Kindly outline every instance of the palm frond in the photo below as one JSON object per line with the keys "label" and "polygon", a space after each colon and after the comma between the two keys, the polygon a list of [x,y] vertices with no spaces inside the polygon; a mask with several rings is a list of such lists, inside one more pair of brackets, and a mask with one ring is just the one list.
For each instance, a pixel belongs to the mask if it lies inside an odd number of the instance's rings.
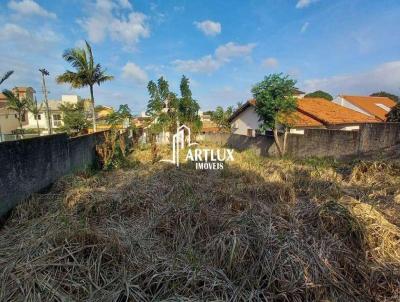
{"label": "palm frond", "polygon": [[82,80],[82,76],[78,73],[67,70],[66,72],[60,75],[56,78],[57,83],[59,84],[68,83],[70,84],[72,88],[80,88],[84,86],[85,86],[85,84]]}
{"label": "palm frond", "polygon": [[11,70],[11,71],[6,72],[0,80],[0,84],[1,84],[11,76],[11,75],[15,72]]}

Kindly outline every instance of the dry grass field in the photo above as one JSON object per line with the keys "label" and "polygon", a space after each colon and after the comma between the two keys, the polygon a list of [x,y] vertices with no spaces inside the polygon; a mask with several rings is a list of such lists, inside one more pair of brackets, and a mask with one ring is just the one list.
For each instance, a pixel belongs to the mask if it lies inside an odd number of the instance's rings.
{"label": "dry grass field", "polygon": [[16,208],[0,231],[0,301],[313,301],[400,301],[400,159],[376,159],[345,162],[316,159],[300,160],[260,158],[250,151],[235,153],[235,161],[219,171],[199,171],[185,165],[178,169],[174,166],[163,162],[152,164],[150,150],[137,150],[131,156],[131,167],[107,172],[83,173],[61,179],[46,193],[38,194]]}

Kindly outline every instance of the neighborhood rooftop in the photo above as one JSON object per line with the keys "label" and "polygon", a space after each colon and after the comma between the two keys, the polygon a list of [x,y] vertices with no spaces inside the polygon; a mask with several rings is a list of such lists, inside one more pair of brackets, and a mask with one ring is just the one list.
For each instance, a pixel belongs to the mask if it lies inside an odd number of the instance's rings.
{"label": "neighborhood rooftop", "polygon": [[[393,108],[397,103],[387,97],[358,96],[340,95],[339,98],[341,98],[355,106],[354,110],[358,110],[363,113],[367,114],[376,118],[381,121],[386,121],[387,115],[391,108]],[[339,104],[342,105],[344,104]]]}

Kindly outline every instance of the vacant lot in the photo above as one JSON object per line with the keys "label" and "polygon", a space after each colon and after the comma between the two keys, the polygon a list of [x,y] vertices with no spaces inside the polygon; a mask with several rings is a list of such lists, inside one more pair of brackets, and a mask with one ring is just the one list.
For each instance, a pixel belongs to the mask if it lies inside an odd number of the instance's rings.
{"label": "vacant lot", "polygon": [[0,300],[11,301],[69,300],[120,301],[200,300],[263,301],[400,301],[400,161],[395,159],[359,161],[348,163],[313,159],[298,161],[261,158],[251,152],[235,153],[235,162],[219,171],[197,171],[185,165],[180,168],[161,162],[151,164],[149,151],[143,150],[132,154],[130,169],[92,174],[86,173],[64,178],[54,185],[48,193],[35,195],[32,199],[15,209],[0,232]]}

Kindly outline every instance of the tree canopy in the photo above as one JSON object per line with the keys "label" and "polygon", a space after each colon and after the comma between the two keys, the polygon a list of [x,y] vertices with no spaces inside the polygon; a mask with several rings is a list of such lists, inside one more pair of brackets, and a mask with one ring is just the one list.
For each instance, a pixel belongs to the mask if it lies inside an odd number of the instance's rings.
{"label": "tree canopy", "polygon": [[64,131],[70,134],[79,134],[83,133],[91,126],[89,121],[87,119],[85,112],[84,105],[84,101],[79,101],[77,104],[67,103],[62,104],[60,107],[63,117],[62,116],[64,125],[59,130]]}
{"label": "tree canopy", "polygon": [[107,123],[113,127],[114,127],[117,125],[123,124],[126,119],[130,119],[132,116],[131,111],[128,105],[126,104],[122,105],[120,105],[118,110],[113,112],[107,116],[106,121]]}
{"label": "tree canopy", "polygon": [[[296,98],[293,94],[295,87],[296,81],[291,79],[287,75],[279,74],[273,74],[264,77],[264,80],[256,84],[252,89],[253,96],[256,101],[256,105],[255,109],[260,118],[261,125],[260,130],[264,131],[272,129],[274,134],[274,137],[278,151],[281,156],[285,153],[286,145],[286,139],[291,119],[289,119],[290,114],[296,110],[297,104]],[[278,135],[278,129],[282,128],[284,131],[284,135],[283,148],[281,145]]]}
{"label": "tree canopy", "polygon": [[394,106],[388,114],[387,121],[390,122],[400,122],[400,103],[399,103],[395,106]]}
{"label": "tree canopy", "polygon": [[313,92],[305,95],[304,98],[323,98],[327,100],[332,101],[333,99],[332,95],[326,92],[321,90],[318,90]]}
{"label": "tree canopy", "polygon": [[379,91],[381,92],[376,92],[371,94],[370,96],[383,97],[387,97],[398,103],[400,102],[399,96],[383,91]]}
{"label": "tree canopy", "polygon": [[233,114],[233,107],[231,106],[227,107],[225,111],[222,106],[218,106],[212,113],[211,115],[211,119],[216,125],[217,123],[218,128],[223,131],[227,131],[231,129],[231,125],[229,121],[229,117]]}

